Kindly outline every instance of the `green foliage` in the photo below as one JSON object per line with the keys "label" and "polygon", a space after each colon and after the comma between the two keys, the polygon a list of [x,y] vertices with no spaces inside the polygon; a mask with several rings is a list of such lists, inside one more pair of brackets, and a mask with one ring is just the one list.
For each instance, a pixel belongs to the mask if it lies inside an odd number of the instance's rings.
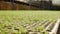
{"label": "green foliage", "polygon": [[[28,30],[25,26],[24,28],[24,25],[29,24],[26,26],[31,26],[32,24],[38,22],[39,21],[43,22],[40,20],[48,20],[52,22],[53,23],[54,22],[59,18],[60,18],[59,14],[60,16],[60,12],[48,11],[18,11],[20,12],[16,11],[18,12],[12,11],[14,12],[10,11],[12,12],[8,11],[10,12],[7,11],[3,12],[2,10],[0,13],[0,30],[2,34],[11,34],[9,33],[18,34],[27,34],[25,33],[29,31]],[[46,28],[36,25],[38,26],[37,27],[33,27],[35,26],[31,27],[32,31],[37,31],[41,33],[42,30]],[[49,33],[47,32],[46,30],[45,34]]]}

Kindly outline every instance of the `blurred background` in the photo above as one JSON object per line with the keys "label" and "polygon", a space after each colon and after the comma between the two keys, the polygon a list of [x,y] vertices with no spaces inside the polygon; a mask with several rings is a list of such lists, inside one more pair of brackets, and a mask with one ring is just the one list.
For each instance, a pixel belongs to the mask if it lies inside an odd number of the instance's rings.
{"label": "blurred background", "polygon": [[60,10],[60,0],[0,0],[0,10]]}

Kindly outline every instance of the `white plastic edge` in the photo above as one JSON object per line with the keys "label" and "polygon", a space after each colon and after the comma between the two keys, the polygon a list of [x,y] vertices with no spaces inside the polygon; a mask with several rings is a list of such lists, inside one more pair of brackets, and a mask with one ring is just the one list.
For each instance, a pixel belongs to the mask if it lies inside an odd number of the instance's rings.
{"label": "white plastic edge", "polygon": [[48,33],[50,34],[56,34],[60,23],[60,19],[58,19],[53,28],[51,31],[51,32]]}

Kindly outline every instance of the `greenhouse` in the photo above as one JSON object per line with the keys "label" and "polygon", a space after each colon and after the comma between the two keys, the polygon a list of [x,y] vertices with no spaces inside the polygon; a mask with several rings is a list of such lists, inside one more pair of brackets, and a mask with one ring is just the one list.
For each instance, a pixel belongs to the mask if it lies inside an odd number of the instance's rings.
{"label": "greenhouse", "polygon": [[8,10],[6,9],[11,10],[60,10],[60,0],[0,0],[0,9],[2,10],[6,10],[4,9]]}

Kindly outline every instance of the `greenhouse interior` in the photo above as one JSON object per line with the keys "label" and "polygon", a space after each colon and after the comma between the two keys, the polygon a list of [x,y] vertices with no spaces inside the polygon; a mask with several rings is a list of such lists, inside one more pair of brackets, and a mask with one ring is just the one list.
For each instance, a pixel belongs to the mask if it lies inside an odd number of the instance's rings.
{"label": "greenhouse interior", "polygon": [[0,10],[60,10],[60,0],[0,0]]}

